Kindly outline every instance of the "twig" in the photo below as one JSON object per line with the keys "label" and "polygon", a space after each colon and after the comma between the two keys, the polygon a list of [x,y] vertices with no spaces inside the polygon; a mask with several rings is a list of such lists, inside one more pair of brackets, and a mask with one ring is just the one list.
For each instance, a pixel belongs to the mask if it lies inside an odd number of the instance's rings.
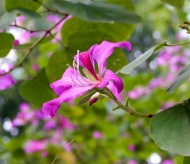
{"label": "twig", "polygon": [[[54,163],[60,154],[63,150],[60,150],[53,160],[51,164],[55,164]],[[67,144],[71,144],[73,142],[73,138],[72,140]]]}
{"label": "twig", "polygon": [[23,63],[27,57],[28,57],[35,47],[37,47],[45,38],[49,33],[51,36],[51,31],[57,26],[65,19],[69,16],[67,15],[66,15],[61,19],[53,26],[48,30],[47,30],[43,36],[30,47],[24,56],[21,60],[21,61],[17,63],[19,64],[17,64],[11,69],[7,72],[3,74],[0,74],[0,76],[5,75],[9,73],[16,68],[20,66],[22,66]]}
{"label": "twig", "polygon": [[122,109],[128,113],[133,116],[136,116],[146,118],[151,118],[155,115],[153,114],[145,114],[137,112],[127,106],[124,105],[120,102],[118,100],[112,92],[107,88],[100,89],[96,88],[97,91],[104,94],[108,95],[118,106],[118,107]]}

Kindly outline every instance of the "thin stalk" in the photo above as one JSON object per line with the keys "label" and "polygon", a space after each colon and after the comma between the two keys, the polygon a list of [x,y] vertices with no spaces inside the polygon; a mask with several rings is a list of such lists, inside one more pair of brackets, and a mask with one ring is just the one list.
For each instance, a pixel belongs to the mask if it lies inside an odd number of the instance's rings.
{"label": "thin stalk", "polygon": [[145,114],[137,112],[127,106],[124,105],[120,102],[118,100],[112,92],[107,88],[100,89],[96,88],[97,91],[101,93],[103,93],[109,96],[118,106],[118,107],[122,109],[131,115],[145,118],[151,118],[155,115],[153,114]]}

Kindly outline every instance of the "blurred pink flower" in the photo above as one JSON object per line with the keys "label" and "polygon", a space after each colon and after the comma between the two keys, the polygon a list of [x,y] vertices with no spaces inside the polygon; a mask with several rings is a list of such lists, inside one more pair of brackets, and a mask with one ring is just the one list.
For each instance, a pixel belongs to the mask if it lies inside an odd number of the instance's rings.
{"label": "blurred pink flower", "polygon": [[8,74],[2,75],[7,72],[4,71],[6,70],[2,70],[1,68],[0,73],[0,90],[4,90],[14,85],[16,82],[12,77],[10,74]]}
{"label": "blurred pink flower", "polygon": [[32,141],[27,141],[24,146],[24,150],[27,154],[31,154],[36,152],[43,151],[46,149],[47,145],[47,141],[45,140],[30,140]]}
{"label": "blurred pink flower", "polygon": [[[107,58],[111,55],[115,47],[124,48],[129,51],[131,50],[131,46],[130,42],[123,42],[113,43],[104,41],[99,45],[93,45],[88,51],[82,52],[74,56],[74,68],[70,67],[66,69],[61,79],[54,82],[50,85],[54,91],[59,97],[43,104],[42,110],[44,114],[53,117],[63,102],[67,103],[72,101],[76,98],[81,96],[91,90],[95,88],[101,88],[108,87],[116,97],[120,94],[123,89],[123,83],[121,79],[114,73],[110,70],[106,68],[106,62]],[[79,65],[83,68],[85,76],[80,72]],[[97,64],[98,74],[95,68],[95,64]]]}
{"label": "blurred pink flower", "polygon": [[169,101],[165,103],[164,103],[161,108],[161,110],[164,110],[171,107],[175,104],[173,101]]}
{"label": "blurred pink flower", "polygon": [[49,130],[56,127],[57,123],[56,120],[51,119],[51,120],[46,121],[43,127],[45,130]]}
{"label": "blurred pink flower", "polygon": [[162,160],[161,164],[174,164],[174,161],[170,160],[172,159],[167,159],[163,161]]}
{"label": "blurred pink flower", "polygon": [[66,152],[70,152],[72,150],[72,146],[71,143],[64,142],[63,145],[63,147]]}
{"label": "blurred pink flower", "polygon": [[128,149],[133,152],[134,150],[135,152],[135,146],[131,144],[128,146]]}
{"label": "blurred pink flower", "polygon": [[76,129],[76,125],[73,124],[69,121],[70,120],[60,115],[58,115],[58,118],[60,123],[60,127],[64,129],[72,130]]}
{"label": "blurred pink flower", "polygon": [[140,97],[144,94],[144,88],[139,86],[140,87],[136,87],[132,90],[128,92],[128,97],[132,99],[136,99]]}
{"label": "blurred pink flower", "polygon": [[98,131],[94,131],[96,132],[93,132],[93,138],[98,139],[104,138],[102,137],[105,135],[102,135],[104,134]]}
{"label": "blurred pink flower", "polygon": [[22,112],[27,111],[31,108],[30,107],[29,103],[25,102],[24,102],[20,104],[19,107],[20,111],[24,111]]}
{"label": "blurred pink flower", "polygon": [[32,121],[33,119],[34,121],[34,113],[30,108],[29,104],[27,103],[23,103],[21,104],[20,104],[19,108],[20,110],[17,114],[15,118],[14,118],[12,122],[13,126],[22,126]]}
{"label": "blurred pink flower", "polygon": [[13,45],[15,46],[20,44],[19,40],[16,39],[16,41],[15,39]]}
{"label": "blurred pink flower", "polygon": [[130,160],[126,163],[129,164],[138,164],[136,160]]}
{"label": "blurred pink flower", "polygon": [[40,68],[38,64],[32,64],[32,69],[36,71],[38,71]]}
{"label": "blurred pink flower", "polygon": [[19,26],[22,26],[26,20],[27,20],[25,16],[21,15],[22,16],[17,16],[15,22],[16,20],[16,24]]}

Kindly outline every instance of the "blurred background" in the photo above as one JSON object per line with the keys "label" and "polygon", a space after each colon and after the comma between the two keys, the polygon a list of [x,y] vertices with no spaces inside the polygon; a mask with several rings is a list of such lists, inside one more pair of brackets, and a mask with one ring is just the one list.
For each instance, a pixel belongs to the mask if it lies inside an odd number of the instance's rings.
{"label": "blurred background", "polygon": [[[25,80],[35,76],[39,70],[51,63],[48,62],[54,52],[62,46],[62,39],[64,32],[64,25],[76,18],[70,18],[54,29],[55,38],[51,40],[39,45],[26,60],[22,66],[12,71],[12,76],[17,82],[14,86],[0,91],[0,164],[30,164],[35,163],[44,164],[49,163],[60,164],[64,163],[69,164],[89,164],[93,163],[100,164],[176,164],[181,163],[183,158],[178,155],[167,152],[159,149],[149,135],[149,128],[151,119],[141,118],[129,115],[120,109],[113,111],[112,110],[116,105],[105,97],[91,106],[87,103],[79,105],[77,103],[79,99],[71,104],[62,104],[61,108],[54,118],[48,118],[42,114],[41,109],[30,103],[26,97],[23,98],[23,90],[19,91],[21,83]],[[183,66],[187,64],[190,50],[188,46],[176,46],[172,47],[165,47],[155,53],[146,61],[128,75],[119,75],[124,81],[123,99],[129,97],[129,106],[134,109],[143,113],[156,113],[186,99],[190,96],[189,89],[189,81],[184,84],[172,94],[167,94],[166,89],[179,73]],[[126,2],[126,6],[132,5],[133,10],[143,18],[143,22],[133,25],[129,25],[129,31],[128,39],[132,45],[132,52],[125,52],[128,62],[133,61],[143,53],[153,46],[167,40],[171,43],[179,43],[189,40],[189,34],[184,30],[179,27],[185,21],[190,21],[189,9],[190,9],[188,0],[180,10],[159,0],[145,0],[143,1],[134,0]],[[5,70],[14,65],[16,61],[22,57],[24,52],[23,47],[42,36],[45,32],[32,32],[16,27],[13,21],[12,27],[11,25],[6,28],[7,32],[12,33],[18,42],[18,46],[10,51],[9,55],[0,59],[0,68]],[[60,20],[60,16],[53,13],[45,13],[46,20],[40,24],[33,21],[22,15],[16,17],[17,25],[25,27],[31,27],[38,30],[42,26],[46,26],[45,22],[50,26]],[[67,59],[67,64],[71,63],[72,60]],[[83,48],[88,50],[88,44]],[[55,76],[49,82],[55,81]],[[114,67],[113,63],[108,66]],[[39,94],[44,91],[40,89]]]}

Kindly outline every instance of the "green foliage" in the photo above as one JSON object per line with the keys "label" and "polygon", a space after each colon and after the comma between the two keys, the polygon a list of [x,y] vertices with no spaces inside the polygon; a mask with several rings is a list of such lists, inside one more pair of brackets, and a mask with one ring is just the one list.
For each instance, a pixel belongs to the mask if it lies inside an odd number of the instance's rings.
{"label": "green foliage", "polygon": [[59,51],[55,53],[50,57],[47,67],[46,66],[46,70],[47,76],[50,82],[56,81],[57,80],[61,78],[63,73],[65,69],[69,67],[68,66],[67,64],[73,65],[72,64],[72,59],[71,55],[67,54],[67,52],[63,51]]}
{"label": "green foliage", "polygon": [[183,164],[189,164],[190,162],[190,157],[184,157]]}
{"label": "green foliage", "polygon": [[68,1],[62,0],[55,0],[54,3],[55,8],[61,12],[63,13],[67,13],[85,20],[90,21],[106,22],[110,22],[111,23],[112,21],[130,23],[137,23],[141,21],[141,18],[133,12],[131,11],[116,5],[106,3],[102,2],[97,2],[79,3],[81,2],[76,3]]}
{"label": "green foliage", "polygon": [[17,13],[17,11],[11,11],[9,12],[5,12],[5,13],[1,15],[0,20],[0,29],[6,30],[5,29],[15,20]]}
{"label": "green foliage", "polygon": [[119,72],[124,74],[128,74],[135,68],[141,64],[150,57],[153,53],[154,52],[159,49],[165,46],[166,44],[166,42],[164,42],[160,44],[151,48],[147,51],[132,62],[123,67],[122,69],[117,72]]}
{"label": "green foliage", "polygon": [[[86,46],[84,50],[88,49],[88,48],[92,45],[92,40],[95,45],[95,43],[99,43],[103,40],[109,39],[107,40],[110,41],[115,41],[128,40],[134,28],[134,25],[132,25],[121,23],[111,23],[113,24],[105,23],[94,23],[85,21],[74,17],[75,18],[72,18],[65,23],[62,29],[62,39],[65,46],[68,46],[68,42],[70,39],[73,43],[71,35],[80,35],[85,37],[87,41],[88,42],[83,43],[84,46]],[[78,44],[80,44],[82,45],[81,41],[80,40]],[[91,33],[91,35],[88,35],[88,33]],[[91,45],[90,44],[89,41],[91,41]],[[89,37],[89,36],[93,36],[94,37]],[[79,39],[81,38],[77,38],[75,39]],[[99,37],[99,42],[98,40]]]}
{"label": "green foliage", "polygon": [[[12,34],[6,33],[0,33],[0,58],[6,56],[8,54],[11,49],[14,42],[14,36]],[[6,43],[5,41],[6,39]]]}
{"label": "green foliage", "polygon": [[190,146],[189,137],[190,139],[190,117],[189,104],[189,100],[186,102],[172,107],[159,113],[153,117],[151,124],[150,131],[150,135],[155,142],[161,149],[165,150],[185,156],[190,156],[189,148]]}
{"label": "green foliage", "polygon": [[182,8],[184,4],[185,0],[162,0],[162,1],[171,5],[178,8]]}
{"label": "green foliage", "polygon": [[37,75],[31,79],[22,83],[20,87],[20,93],[24,99],[31,103],[32,104],[36,107],[41,108],[43,103],[50,100],[54,98],[54,96],[53,92],[50,88],[49,86],[49,82],[47,78],[45,73],[45,69],[41,69],[43,70],[39,71]]}
{"label": "green foliage", "polygon": [[185,66],[181,71],[178,76],[171,84],[167,90],[168,93],[172,93],[180,86],[186,81],[189,79],[190,75],[190,64],[189,64]]}
{"label": "green foliage", "polygon": [[[0,138],[2,147],[1,146],[0,155],[4,158],[0,159],[0,163],[6,161],[10,163],[52,163],[53,159],[57,158],[55,163],[94,163],[126,163],[134,159],[138,164],[145,163],[152,153],[158,153],[163,160],[172,158],[179,163],[179,158],[174,153],[190,156],[189,149],[190,126],[189,102],[187,101],[160,112],[153,117],[150,132],[151,136],[158,146],[150,139],[148,132],[151,120],[130,116],[120,109],[112,111],[116,106],[105,97],[89,107],[87,102],[95,92],[95,89],[75,101],[81,105],[73,106],[69,104],[63,103],[55,118],[59,118],[60,113],[78,126],[74,131],[64,130],[63,133],[58,135],[66,142],[72,141],[73,149],[69,152],[65,151],[61,143],[55,146],[50,146],[46,148],[48,156],[44,158],[40,157],[42,152],[27,154],[23,151],[24,142],[31,139],[36,140],[46,139],[51,136],[56,139],[58,127],[52,128],[51,131],[44,130],[42,120],[39,121],[39,126],[36,126],[36,116],[32,118],[32,123],[18,128],[19,135],[13,137],[12,131],[3,130],[7,118],[13,118],[17,111],[19,105],[22,100],[17,93],[18,87],[20,84],[20,95],[40,111],[41,111],[42,104],[56,97],[50,87],[50,83],[60,79],[68,65],[72,65],[73,57],[78,51],[87,51],[93,44],[100,44],[104,39],[111,42],[130,41],[133,47],[131,52],[124,53],[122,49],[115,49],[113,55],[111,55],[107,61],[107,68],[122,73],[122,79],[124,84],[123,99],[120,103],[125,103],[125,99],[129,94],[129,92],[138,87],[142,87],[144,91],[138,98],[130,99],[128,105],[137,112],[146,113],[156,113],[165,107],[168,108],[167,103],[174,104],[190,97],[189,86],[186,82],[182,87],[178,88],[181,84],[189,78],[189,71],[190,65],[185,66],[176,79],[171,85],[168,90],[169,93],[176,92],[168,95],[164,88],[169,84],[163,86],[159,85],[159,81],[155,81],[151,86],[150,84],[155,77],[163,80],[168,77],[167,69],[157,67],[153,53],[168,44],[161,41],[170,38],[175,39],[178,32],[178,25],[187,18],[186,10],[180,10],[184,3],[184,0],[172,0],[153,1],[149,0],[141,1],[121,0],[73,0],[69,1],[63,0],[2,0],[0,3],[0,28],[2,31],[0,34],[0,53],[2,68],[11,57],[5,57],[13,47],[18,59],[13,60],[15,66],[11,72],[14,77],[22,76],[20,81],[16,84],[14,91],[6,90],[6,93],[0,90],[0,110],[1,114],[0,123],[4,126],[0,129],[3,133]],[[8,31],[12,28],[20,33],[31,34],[30,38],[27,43],[17,45],[13,46],[14,38]],[[98,139],[93,138],[93,133],[97,131],[101,132],[104,136]],[[178,8],[177,12],[167,7],[162,1]],[[64,21],[59,24],[55,24],[60,20],[53,16],[58,16]],[[22,15],[27,19],[23,22],[18,19]],[[189,163],[189,157],[184,157],[184,163]],[[138,56],[139,51],[147,51],[139,57]],[[128,150],[130,145],[135,147],[134,151]],[[63,18],[68,15],[73,16],[67,20]],[[131,75],[125,75],[128,74],[139,66]],[[169,153],[161,151],[159,148],[169,151]],[[146,61],[146,66],[141,67],[144,61]],[[153,47],[148,47],[158,43],[162,43]],[[27,81],[26,77],[33,77]],[[7,135],[11,142],[6,140]],[[181,50],[177,53],[181,56]],[[142,16],[144,22],[140,21]],[[172,75],[177,73],[172,71]],[[128,60],[131,62],[127,65]],[[35,63],[37,67],[33,67]]]}
{"label": "green foliage", "polygon": [[17,13],[20,13],[25,16],[29,19],[39,19],[41,17],[40,14],[31,10],[26,9],[22,8],[19,8],[15,10],[19,12]]}
{"label": "green foliage", "polygon": [[5,3],[6,8],[9,12],[10,11],[14,9],[22,8],[23,9],[33,10],[33,11],[37,10],[40,6],[39,4],[32,0],[18,0],[20,1],[16,0],[6,0]]}

